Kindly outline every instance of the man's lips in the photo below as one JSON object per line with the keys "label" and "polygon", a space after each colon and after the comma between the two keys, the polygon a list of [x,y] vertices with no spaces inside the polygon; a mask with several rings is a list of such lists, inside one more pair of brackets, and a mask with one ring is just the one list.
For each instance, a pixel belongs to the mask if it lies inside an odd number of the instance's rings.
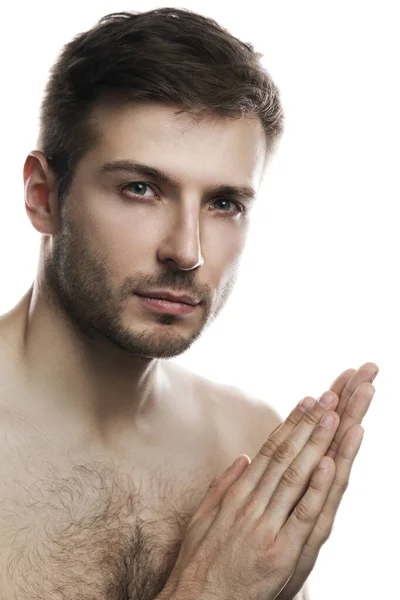
{"label": "man's lips", "polygon": [[157,290],[155,291],[146,291],[137,295],[149,298],[153,298],[165,300],[175,303],[183,303],[195,306],[201,302],[194,297],[188,294],[179,294],[165,290]]}
{"label": "man's lips", "polygon": [[149,297],[144,296],[137,294],[138,297],[143,304],[149,308],[161,312],[172,314],[180,315],[192,313],[194,311],[195,311],[198,305],[193,305],[181,302],[172,302],[168,300],[164,299]]}

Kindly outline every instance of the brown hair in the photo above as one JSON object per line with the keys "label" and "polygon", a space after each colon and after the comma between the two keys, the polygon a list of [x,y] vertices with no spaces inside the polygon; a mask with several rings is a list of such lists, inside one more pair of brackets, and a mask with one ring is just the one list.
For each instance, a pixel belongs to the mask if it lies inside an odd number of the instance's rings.
{"label": "brown hair", "polygon": [[180,108],[184,112],[201,117],[213,114],[235,118],[248,115],[258,115],[266,132],[268,154],[272,153],[283,131],[283,113],[278,89],[259,61],[263,55],[254,51],[252,44],[242,42],[213,20],[188,10],[165,7],[141,13],[124,12],[107,14],[90,30],[79,34],[64,46],[51,70],[41,107],[38,146],[44,153],[55,176],[60,205],[66,197],[78,162],[97,142],[96,128],[90,120],[93,106],[108,99],[118,99],[128,103],[146,100],[157,101]]}

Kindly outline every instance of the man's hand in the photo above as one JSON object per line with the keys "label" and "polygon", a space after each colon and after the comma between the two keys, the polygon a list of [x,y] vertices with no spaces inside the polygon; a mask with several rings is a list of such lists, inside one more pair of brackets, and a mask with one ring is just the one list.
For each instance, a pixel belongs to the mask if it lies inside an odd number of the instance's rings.
{"label": "man's hand", "polygon": [[[330,397],[331,403],[316,402],[307,412],[300,404],[291,412],[281,429],[270,435],[250,464],[248,456],[242,456],[221,476],[212,482],[196,513],[188,524],[176,562],[164,589],[164,596],[171,600],[183,600],[198,598],[206,600],[274,600],[285,586],[293,573],[304,545],[313,530],[332,485],[335,474],[335,460],[325,456],[326,468],[317,468],[332,442],[340,421],[335,409],[339,401],[337,394],[328,392],[322,395],[321,400]],[[286,431],[283,442],[282,431]]]}
{"label": "man's hand", "polygon": [[[372,384],[379,370],[375,363],[367,362],[357,370],[349,369],[343,372],[332,384],[329,389],[337,394],[340,399],[335,411],[341,418],[338,428],[326,454],[336,462],[336,474],[331,488],[315,526],[302,551],[293,574],[285,587],[275,600],[293,600],[304,584],[314,566],[321,547],[329,537],[337,510],[347,486],[353,462],[361,444],[364,431],[359,425],[367,412],[375,392],[375,388]],[[282,438],[290,434],[290,430],[280,431]]]}

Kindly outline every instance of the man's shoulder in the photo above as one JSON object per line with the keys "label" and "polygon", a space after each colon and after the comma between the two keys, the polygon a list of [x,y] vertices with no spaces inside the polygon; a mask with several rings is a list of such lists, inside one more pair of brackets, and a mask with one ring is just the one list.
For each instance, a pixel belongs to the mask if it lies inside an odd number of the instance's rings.
{"label": "man's shoulder", "polygon": [[253,437],[257,437],[263,443],[278,424],[282,422],[283,418],[276,409],[269,403],[267,399],[234,385],[224,384],[220,388],[222,407],[224,411],[231,410],[232,407],[236,415],[250,432]]}
{"label": "man's shoulder", "polygon": [[237,442],[236,454],[245,453],[252,459],[272,432],[283,419],[275,408],[265,399],[235,385],[210,382],[210,388],[214,390],[216,401],[214,405],[220,417],[221,429],[225,431],[235,446]]}
{"label": "man's shoulder", "polygon": [[250,448],[261,446],[278,424],[282,422],[283,418],[276,409],[269,403],[267,399],[228,383],[217,382],[189,370],[175,363],[171,363],[174,376],[185,382],[186,386],[193,390],[193,394],[206,412],[210,414],[214,422],[220,422],[221,428],[240,434],[243,443],[248,442]]}

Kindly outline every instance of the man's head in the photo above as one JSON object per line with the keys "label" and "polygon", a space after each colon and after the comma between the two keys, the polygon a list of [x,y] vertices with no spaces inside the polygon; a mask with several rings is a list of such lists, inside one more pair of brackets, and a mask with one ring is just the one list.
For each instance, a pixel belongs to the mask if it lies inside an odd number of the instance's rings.
{"label": "man's head", "polygon": [[[38,152],[32,153],[25,164],[26,201],[32,223],[44,235],[44,279],[52,300],[88,338],[105,340],[135,356],[150,357],[172,357],[186,350],[221,310],[234,284],[238,263],[245,240],[252,200],[249,195],[259,187],[265,165],[283,131],[283,117],[279,93],[250,46],[237,40],[212,20],[185,10],[165,8],[139,14],[121,13],[104,17],[95,28],[76,37],[65,47],[52,71],[42,106]],[[149,307],[136,295],[161,289],[191,295],[201,302],[187,315],[161,313]],[[50,211],[38,210],[46,201]],[[43,182],[49,193],[43,195]]]}

